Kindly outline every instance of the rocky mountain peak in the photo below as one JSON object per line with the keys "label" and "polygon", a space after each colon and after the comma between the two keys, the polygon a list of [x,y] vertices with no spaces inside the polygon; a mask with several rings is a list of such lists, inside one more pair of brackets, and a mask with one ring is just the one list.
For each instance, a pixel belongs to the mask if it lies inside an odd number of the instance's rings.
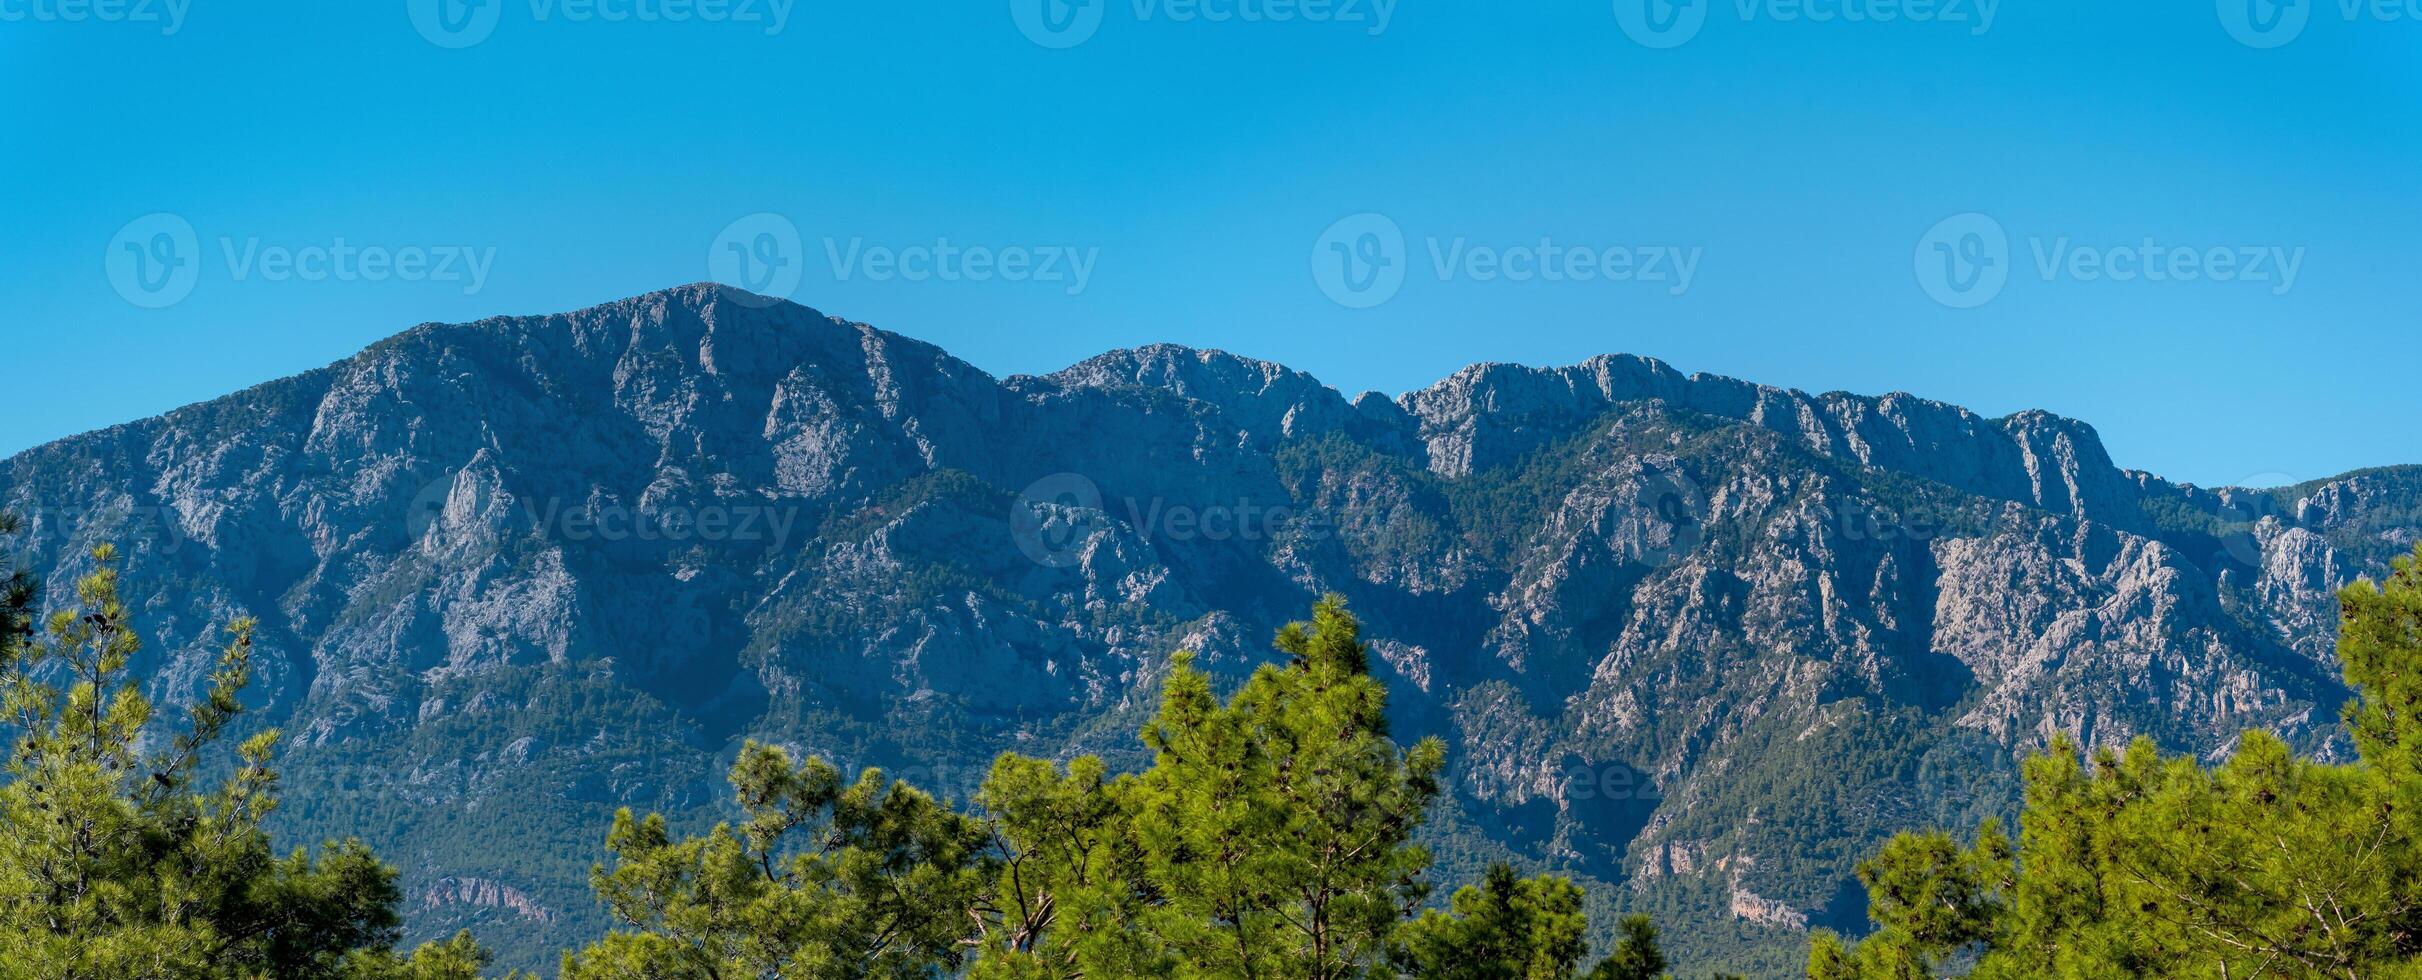
{"label": "rocky mountain peak", "polygon": [[284,832],[303,840],[360,833],[408,863],[415,937],[473,925],[525,967],[601,927],[585,881],[598,830],[623,805],[704,821],[728,795],[716,779],[738,739],[763,738],[852,765],[877,764],[963,800],[998,751],[1136,762],[1133,734],[1179,648],[1231,679],[1270,659],[1264,639],[1326,591],[1344,593],[1363,620],[1403,734],[1446,737],[1454,764],[1454,861],[1510,853],[1655,895],[1678,937],[1855,923],[1850,861],[1886,832],[2006,811],[2018,757],[2058,731],[2104,742],[2140,733],[2205,756],[2257,725],[2319,753],[2337,746],[2332,592],[2422,535],[2422,468],[2377,470],[2290,488],[2202,490],[2116,469],[2089,425],[2036,411],[1997,420],[1911,395],[1805,394],[1613,355],[1561,367],[1478,364],[1401,398],[1343,394],[1280,364],[1164,344],[1109,353],[1047,376],[997,379],[929,344],[721,286],[697,283],[566,313],[419,326],[327,368],[0,460],[0,505],[30,519],[25,548],[59,602],[94,544],[122,546],[125,599],[149,632],[141,670],[169,703],[196,691],[229,619],[259,618],[253,721],[286,730]]}
{"label": "rocky mountain peak", "polygon": [[1070,387],[1109,387],[1134,386],[1161,390],[1213,405],[1238,428],[1267,443],[1280,438],[1333,431],[1343,428],[1354,412],[1341,394],[1308,374],[1274,363],[1214,350],[1202,350],[1171,344],[1155,344],[1102,354],[1047,376],[1046,381]]}

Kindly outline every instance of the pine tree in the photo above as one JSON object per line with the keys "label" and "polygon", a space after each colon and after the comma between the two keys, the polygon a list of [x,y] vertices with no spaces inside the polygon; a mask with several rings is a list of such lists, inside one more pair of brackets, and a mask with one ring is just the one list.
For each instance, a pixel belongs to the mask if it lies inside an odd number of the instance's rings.
{"label": "pine tree", "polygon": [[1621,936],[1613,952],[1589,973],[1589,980],[1657,980],[1666,976],[1667,962],[1660,948],[1658,931],[1647,915],[1626,916],[1620,923]]}
{"label": "pine tree", "polygon": [[[346,980],[481,980],[482,972],[493,960],[492,954],[477,943],[468,932],[462,932],[445,942],[426,943],[404,956],[389,950],[357,950],[347,956],[339,975]],[[514,971],[503,980],[538,980],[535,976]]]}
{"label": "pine tree", "polygon": [[[1394,966],[1409,976],[1442,980],[1571,980],[1579,975],[1578,964],[1587,951],[1581,890],[1567,879],[1551,875],[1521,880],[1513,868],[1501,863],[1490,866],[1482,883],[1457,890],[1447,911],[1430,910],[1399,928],[1391,956]],[[1661,958],[1649,978],[1663,969]]]}
{"label": "pine tree", "polygon": [[638,819],[627,809],[617,815],[607,841],[614,862],[592,872],[593,885],[615,919],[628,927],[563,960],[563,980],[672,980],[676,978],[924,978],[961,965],[969,911],[991,874],[990,835],[982,823],[870,768],[849,784],[833,766],[813,757],[795,766],[784,750],[750,742],[729,773],[745,823],[719,825],[706,835],[675,841],[660,814]]}
{"label": "pine tree", "polygon": [[1964,847],[1944,832],[1905,834],[1893,839],[1874,857],[1860,863],[1857,873],[1870,892],[1869,916],[1879,927],[1871,937],[1858,945],[1855,958],[1836,936],[1820,931],[1815,938],[1809,974],[1824,980],[1889,977],[1916,980],[1933,977],[1944,961],[1975,944],[1990,944],[1998,937],[2014,870],[2008,841],[1996,822],[1987,821],[1980,829],[1975,847]]}
{"label": "pine tree", "polygon": [[[106,546],[93,553],[97,569],[76,584],[76,607],[54,614],[42,639],[13,638],[0,662],[0,708],[17,734],[0,794],[0,977],[111,980],[118,978],[437,978],[438,954],[401,961],[387,951],[399,934],[395,873],[356,841],[277,856],[260,824],[276,805],[270,757],[279,734],[264,730],[239,744],[231,776],[206,792],[196,792],[197,772],[243,710],[239,695],[250,677],[252,622],[240,619],[183,731],[150,753],[153,707],[128,674],[139,643],[118,597],[116,556]],[[448,949],[477,958],[477,946],[461,938]]]}
{"label": "pine tree", "polygon": [[[5,548],[0,546],[0,652],[33,639],[34,611],[40,585],[30,570],[12,564]],[[0,511],[0,543],[22,531],[21,520],[12,513]]]}
{"label": "pine tree", "polygon": [[1313,620],[1281,629],[1275,644],[1290,662],[1264,666],[1224,703],[1186,653],[1175,657],[1158,711],[1141,731],[1154,763],[1140,774],[1108,778],[1101,760],[1083,757],[1064,767],[1009,755],[999,762],[979,798],[993,818],[1005,860],[1002,875],[978,912],[979,976],[1003,978],[1162,975],[1198,977],[1324,978],[1361,976],[1381,963],[1397,924],[1423,902],[1428,854],[1410,839],[1437,793],[1444,748],[1433,739],[1402,751],[1387,736],[1384,686],[1370,676],[1358,625],[1334,596],[1316,605]]}
{"label": "pine tree", "polygon": [[1001,859],[997,876],[973,914],[979,958],[971,975],[976,980],[1065,980],[1087,976],[1140,975],[1153,961],[1151,952],[1132,940],[1132,928],[1156,898],[1146,885],[1142,849],[1137,845],[1127,807],[1135,784],[1133,776],[1111,779],[1101,759],[1083,756],[1062,767],[1012,754],[998,760],[976,801],[991,818]]}
{"label": "pine tree", "polygon": [[1138,890],[1157,899],[1137,917],[1133,936],[1153,957],[1196,976],[1331,979],[1362,974],[1382,956],[1395,924],[1423,901],[1428,853],[1410,839],[1438,792],[1444,749],[1434,738],[1402,751],[1388,737],[1385,687],[1369,675],[1358,624],[1334,595],[1317,604],[1312,620],[1281,629],[1275,646],[1292,659],[1287,666],[1264,665],[1224,706],[1213,694],[1209,679],[1181,657],[1167,682],[1160,713],[1142,731],[1155,763],[1130,785],[1130,814],[1142,869]]}

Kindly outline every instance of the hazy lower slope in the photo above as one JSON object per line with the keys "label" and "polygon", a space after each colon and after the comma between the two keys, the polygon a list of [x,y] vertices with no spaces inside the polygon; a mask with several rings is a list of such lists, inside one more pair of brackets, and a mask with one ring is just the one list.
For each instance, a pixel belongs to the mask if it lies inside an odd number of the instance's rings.
{"label": "hazy lower slope", "polygon": [[2009,805],[2016,756],[2062,730],[2104,743],[2146,732],[2179,749],[2218,754],[2245,726],[2270,726],[2315,752],[2335,751],[2334,589],[2418,540],[2422,469],[2388,469],[2278,491],[2201,490],[2114,468],[2088,425],[2035,412],[1995,420],[1909,396],[1804,395],[1618,357],[1557,369],[1480,365],[1400,399],[1340,394],[1279,365],[1167,346],[1110,353],[1048,377],[995,379],[927,344],[703,284],[555,316],[422,326],[331,367],[150,420],[49,444],[0,464],[0,505],[26,513],[56,599],[92,543],[119,541],[159,694],[193,691],[215,631],[237,614],[261,618],[259,718],[286,729],[287,833],[364,835],[404,869],[418,936],[469,925],[528,965],[602,928],[584,878],[615,806],[714,817],[731,748],[748,735],[902,773],[963,798],[997,751],[1126,753],[1170,651],[1189,647],[1230,673],[1260,661],[1270,631],[1329,589],[1347,594],[1377,640],[1407,734],[1446,735],[1459,791],[1437,832],[1451,869],[1506,851],[1595,878],[1605,899],[1658,912],[1687,959],[1770,970],[1798,959],[1799,929],[1861,916],[1848,865],[1892,829],[1982,816]]}

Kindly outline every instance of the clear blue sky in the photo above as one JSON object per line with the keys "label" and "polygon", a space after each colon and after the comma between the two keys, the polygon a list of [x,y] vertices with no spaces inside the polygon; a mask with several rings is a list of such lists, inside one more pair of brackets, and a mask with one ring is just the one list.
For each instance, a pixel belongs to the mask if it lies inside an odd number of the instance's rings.
{"label": "clear blue sky", "polygon": [[[1207,21],[1200,11],[1272,13],[1271,0],[1091,0],[1068,35],[1000,0],[908,3],[640,0],[491,0],[464,22],[402,0],[141,0],[129,19],[71,18],[76,0],[0,2],[0,109],[10,145],[0,156],[0,345],[8,371],[0,454],[319,366],[417,322],[558,311],[703,278],[760,241],[768,212],[798,230],[795,299],[940,344],[995,374],[1049,371],[1105,349],[1166,340],[1282,361],[1349,391],[1415,389],[1475,360],[1568,363],[1611,351],[1806,390],[1909,391],[1997,414],[2040,407],[2093,422],[2120,463],[2203,484],[2310,478],[2364,465],[2422,462],[2422,151],[2422,27],[2313,0],[2287,28],[2208,4],[1997,3],[1988,29],[1970,0],[1918,21],[1808,21],[1804,11],[1874,13],[1890,0],[1717,0],[1677,11],[1588,0],[1387,5],[1286,4],[1297,18]],[[1092,260],[1081,290],[1063,261],[1056,280],[943,257],[956,282],[867,260],[944,241],[996,251],[1069,247]],[[427,255],[417,276],[391,265],[278,267],[275,254],[337,244]],[[1556,269],[1586,249],[1593,281],[1485,275],[1546,241]],[[1402,281],[1336,302],[1340,255],[1391,262]],[[2192,283],[2088,274],[2140,267],[2147,238],[2157,267],[2198,273]],[[484,277],[437,267],[450,247],[487,257]],[[185,258],[189,285],[152,277],[152,256]],[[1669,262],[1652,258],[1695,255],[1686,290]]]}

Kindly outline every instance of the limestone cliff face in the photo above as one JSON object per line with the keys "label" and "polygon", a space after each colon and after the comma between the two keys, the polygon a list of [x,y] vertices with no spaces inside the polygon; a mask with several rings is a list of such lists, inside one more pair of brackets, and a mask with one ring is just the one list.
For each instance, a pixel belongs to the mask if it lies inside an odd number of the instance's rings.
{"label": "limestone cliff face", "polygon": [[422,892],[420,906],[423,911],[445,910],[452,906],[464,906],[480,910],[500,911],[540,925],[551,924],[558,917],[555,912],[537,904],[517,888],[484,879],[474,878],[440,878],[431,882]]}
{"label": "limestone cliff face", "polygon": [[1654,401],[1676,409],[1766,428],[1812,452],[1932,480],[1979,496],[2023,501],[2057,514],[2133,519],[2138,490],[2130,476],[2115,469],[2090,426],[2039,411],[1990,421],[1961,408],[1897,393],[1877,398],[1835,393],[1812,395],[1702,374],[1685,377],[1659,361],[1606,355],[1573,367],[1546,369],[1501,364],[1475,365],[1430,388],[1404,396],[1403,405],[1418,421],[1431,469],[1449,477],[1512,462],[1622,404]]}
{"label": "limestone cliff face", "polygon": [[422,326],[323,370],[28,452],[0,465],[0,506],[23,512],[57,600],[94,543],[122,546],[128,597],[152,637],[142,664],[157,694],[196,691],[217,632],[236,615],[262,620],[255,716],[286,731],[290,832],[362,834],[405,869],[417,936],[474,924],[528,966],[600,927],[584,876],[613,807],[655,807],[696,823],[722,806],[721,767],[744,736],[891,769],[964,799],[996,752],[1134,754],[1132,735],[1176,649],[1233,678],[1265,659],[1269,632],[1327,590],[1345,593],[1365,619],[1402,728],[1449,738],[1459,801],[1442,845],[1461,855],[1495,847],[1670,899],[1664,907],[1777,935],[1856,918],[1848,865],[1884,833],[1915,824],[1962,823],[2010,804],[2016,759],[2059,733],[2108,744],[2141,734],[2208,757],[2262,725],[2317,753],[2338,753],[2333,591],[2422,539],[2422,472],[2385,469],[2295,488],[2204,490],[2114,468],[2090,426],[2038,412],[1997,419],[1908,396],[1806,395],[1614,356],[1556,369],[1482,364],[1405,397],[1344,396],[1301,372],[1226,354],[1160,346],[1107,354],[1047,377],[993,378],[929,345],[785,304],[694,285],[563,315]]}

